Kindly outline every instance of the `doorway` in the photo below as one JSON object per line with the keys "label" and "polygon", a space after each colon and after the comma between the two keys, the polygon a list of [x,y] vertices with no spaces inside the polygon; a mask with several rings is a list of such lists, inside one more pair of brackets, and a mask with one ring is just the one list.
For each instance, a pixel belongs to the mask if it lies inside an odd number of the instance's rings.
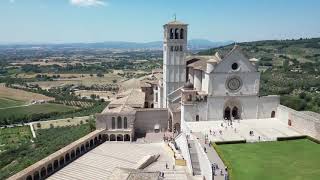
{"label": "doorway", "polygon": [[232,120],[231,119],[230,111],[231,113],[230,107],[226,107],[224,111],[224,119],[228,120]]}

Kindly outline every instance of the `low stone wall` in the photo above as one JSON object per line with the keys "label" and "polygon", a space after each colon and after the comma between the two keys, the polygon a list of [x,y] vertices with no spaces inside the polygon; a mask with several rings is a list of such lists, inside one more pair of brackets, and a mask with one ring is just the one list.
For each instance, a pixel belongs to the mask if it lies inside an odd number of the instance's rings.
{"label": "low stone wall", "polygon": [[8,180],[35,180],[44,179],[48,177],[57,171],[84,154],[100,144],[105,141],[104,134],[103,136],[104,130],[96,130],[83,137],[76,141],[59,150],[45,158],[39,161],[10,177]]}
{"label": "low stone wall", "polygon": [[175,139],[175,141],[180,150],[183,157],[186,162],[186,164],[191,175],[192,173],[193,175],[193,171],[192,167],[190,154],[189,150],[188,143],[185,133],[180,133]]}
{"label": "low stone wall", "polygon": [[279,105],[278,109],[277,118],[284,123],[293,128],[297,131],[305,135],[307,135],[317,139],[320,139],[320,119],[317,118],[304,113],[292,109],[285,106]]}
{"label": "low stone wall", "polygon": [[167,109],[159,109],[154,108],[150,109],[137,109],[136,115],[136,119],[134,124],[135,128],[135,131],[140,133],[153,132],[154,132],[154,129],[155,125],[159,125],[160,130],[162,131],[166,131],[168,127],[168,113]]}

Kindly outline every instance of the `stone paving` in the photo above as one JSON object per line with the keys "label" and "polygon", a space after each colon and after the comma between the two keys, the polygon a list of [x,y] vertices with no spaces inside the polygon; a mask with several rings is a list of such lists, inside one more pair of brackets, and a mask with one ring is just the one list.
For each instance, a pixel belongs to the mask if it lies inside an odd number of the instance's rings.
{"label": "stone paving", "polygon": [[[234,121],[232,124],[232,126],[225,121],[212,121],[192,122],[188,122],[187,124],[192,132],[200,132],[204,135],[208,135],[208,139],[213,142],[226,141],[243,140],[247,140],[247,142],[258,142],[260,136],[260,141],[276,141],[278,137],[284,137],[297,136],[302,135],[282,122],[274,118],[268,119],[258,119]],[[253,135],[249,135],[249,131],[253,131]],[[211,134],[209,133],[211,129]]]}
{"label": "stone paving", "polygon": [[[160,171],[164,172],[165,179],[174,180],[183,180],[188,179],[184,167],[175,167],[173,170],[173,158],[169,156],[164,147],[164,143],[154,143],[144,144],[134,143],[112,142],[106,142],[97,147],[84,155],[48,178],[50,180],[61,180],[65,179],[72,180],[82,180],[93,179],[97,180],[101,179],[109,179],[111,175],[113,170],[117,167],[128,168],[133,168],[140,159],[149,154],[161,154],[158,160],[144,169],[150,171]],[[168,169],[166,169],[166,162],[168,165]]]}

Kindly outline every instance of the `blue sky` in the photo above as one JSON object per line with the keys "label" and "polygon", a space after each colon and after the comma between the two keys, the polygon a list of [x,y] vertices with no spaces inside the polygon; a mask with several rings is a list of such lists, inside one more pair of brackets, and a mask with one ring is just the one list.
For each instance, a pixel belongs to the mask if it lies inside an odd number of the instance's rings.
{"label": "blue sky", "polygon": [[73,42],[131,41],[144,42],[162,40],[162,24],[172,20],[175,13],[177,14],[177,19],[189,24],[189,39],[200,38],[216,41],[234,40],[239,42],[268,39],[287,39],[305,37],[320,37],[320,0],[315,0],[0,0],[0,42],[4,43],[29,42],[27,43],[48,42],[52,43]]}

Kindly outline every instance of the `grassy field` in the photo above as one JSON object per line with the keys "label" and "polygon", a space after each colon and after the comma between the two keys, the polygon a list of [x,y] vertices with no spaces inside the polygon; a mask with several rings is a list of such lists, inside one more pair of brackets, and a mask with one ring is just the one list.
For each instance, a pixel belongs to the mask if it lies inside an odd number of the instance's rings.
{"label": "grassy field", "polygon": [[255,143],[249,144],[238,144],[218,145],[216,148],[228,167],[230,167],[232,180],[306,180],[318,180],[320,176],[320,158],[319,154],[320,150],[320,145],[306,139],[296,140],[276,142]]}
{"label": "grassy field", "polygon": [[0,97],[0,108],[4,108],[16,106],[23,105],[25,104],[25,102],[13,99]]}
{"label": "grassy field", "polygon": [[75,107],[62,105],[63,104],[53,104],[47,103],[49,104],[37,104],[28,106],[12,108],[4,109],[0,109],[0,119],[5,119],[5,118],[9,119],[13,117],[21,117],[30,115],[35,114],[46,114],[56,112],[64,112],[71,111],[75,109]]}

